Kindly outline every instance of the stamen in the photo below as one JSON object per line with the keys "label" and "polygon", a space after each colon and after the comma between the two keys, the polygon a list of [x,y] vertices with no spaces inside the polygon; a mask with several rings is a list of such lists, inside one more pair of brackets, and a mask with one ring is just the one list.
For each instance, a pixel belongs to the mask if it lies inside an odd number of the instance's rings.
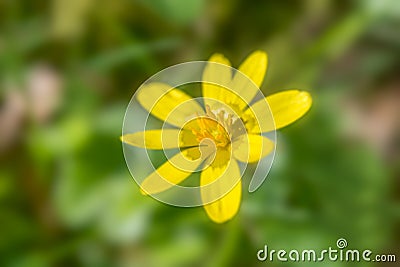
{"label": "stamen", "polygon": [[220,122],[224,122],[225,117],[224,114],[225,116],[225,111],[224,110],[220,110],[220,112],[218,114],[218,119]]}
{"label": "stamen", "polygon": [[232,125],[233,115],[234,114],[229,114],[228,116],[228,120],[227,118],[226,122],[227,126],[226,124],[227,129],[230,129]]}
{"label": "stamen", "polygon": [[227,146],[238,134],[242,134],[242,130],[239,123],[240,119],[238,119],[231,113],[227,113],[224,109],[220,109],[212,111],[209,105],[205,105],[205,115],[200,115],[196,112],[197,120],[196,118],[197,127],[190,127],[191,132],[195,137],[198,142],[200,142],[205,139],[209,139],[214,141],[216,147],[223,148]]}
{"label": "stamen", "polygon": [[206,105],[206,112],[207,116],[208,116],[216,120],[217,119],[215,115],[211,110],[210,106],[208,105]]}

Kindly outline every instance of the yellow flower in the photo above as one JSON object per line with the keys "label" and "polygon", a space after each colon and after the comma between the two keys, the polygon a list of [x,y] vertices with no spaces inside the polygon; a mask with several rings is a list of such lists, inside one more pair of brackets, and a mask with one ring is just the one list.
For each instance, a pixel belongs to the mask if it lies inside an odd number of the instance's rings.
{"label": "yellow flower", "polygon": [[[312,102],[311,96],[307,92],[296,90],[290,90],[271,95],[248,106],[256,95],[265,75],[267,67],[267,54],[261,51],[255,51],[241,64],[238,70],[245,75],[233,75],[230,68],[218,68],[221,64],[230,66],[230,61],[220,54],[214,54],[208,61],[220,64],[208,64],[205,68],[203,74],[203,81],[211,81],[216,83],[202,83],[202,92],[204,99],[204,107],[180,90],[161,83],[151,83],[146,85],[146,90],[142,90],[137,93],[137,99],[140,104],[155,117],[175,127],[161,130],[150,130],[123,135],[121,139],[127,144],[148,149],[160,149],[179,148],[180,152],[168,160],[155,171],[145,178],[141,184],[142,194],[154,194],[162,192],[180,183],[190,175],[204,165],[200,175],[201,197],[206,212],[210,219],[217,223],[222,223],[231,219],[238,211],[241,200],[241,174],[237,161],[248,163],[256,162],[273,151],[274,143],[261,134],[287,126],[302,117],[310,109]],[[265,99],[268,102],[275,124],[265,118],[255,116],[265,108]],[[216,84],[230,84],[234,92]],[[247,76],[254,84],[249,87]]]}

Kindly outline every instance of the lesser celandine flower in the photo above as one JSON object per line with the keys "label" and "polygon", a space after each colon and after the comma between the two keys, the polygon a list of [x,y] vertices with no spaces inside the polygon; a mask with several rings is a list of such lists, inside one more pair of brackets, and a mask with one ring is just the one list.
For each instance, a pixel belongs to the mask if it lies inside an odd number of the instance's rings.
{"label": "lesser celandine flower", "polygon": [[[234,74],[230,68],[216,69],[213,64],[206,65],[203,74],[203,80],[221,81],[221,84],[228,84],[233,88],[241,88],[233,92],[215,83],[202,83],[202,90],[204,106],[195,101],[190,101],[191,97],[180,90],[161,83],[147,84],[148,89],[137,93],[137,101],[154,116],[177,128],[172,128],[161,130],[149,130],[122,136],[122,141],[130,145],[151,149],[158,149],[179,148],[181,153],[169,159],[140,183],[143,194],[156,194],[162,192],[183,181],[201,166],[206,166],[201,169],[200,180],[201,199],[207,214],[212,221],[222,223],[232,218],[238,211],[240,205],[242,188],[240,179],[241,175],[238,162],[253,163],[258,161],[273,151],[275,143],[261,134],[287,126],[302,117],[310,109],[312,102],[311,96],[307,92],[296,90],[289,90],[274,94],[260,100],[249,106],[264,78],[267,67],[267,54],[261,51],[255,51],[241,64],[238,70],[253,82],[253,86],[247,86],[240,75]],[[263,122],[263,118],[254,115],[264,108],[265,99],[269,105],[275,124]],[[230,61],[220,54],[214,54],[208,61],[230,66]],[[159,95],[160,91],[165,93],[155,104],[152,94]],[[206,187],[218,179],[222,179],[211,187]],[[192,119],[187,120],[188,116]]]}

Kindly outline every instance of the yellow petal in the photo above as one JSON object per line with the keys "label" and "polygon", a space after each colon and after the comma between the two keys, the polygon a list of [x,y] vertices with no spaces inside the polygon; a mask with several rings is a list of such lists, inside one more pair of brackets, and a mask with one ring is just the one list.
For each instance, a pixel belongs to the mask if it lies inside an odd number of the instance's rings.
{"label": "yellow petal", "polygon": [[[198,168],[202,161],[200,158],[197,160],[190,160],[181,152],[176,155],[167,161],[156,170],[146,177],[141,184],[141,192],[144,194],[156,194],[165,191],[173,186],[178,184],[184,180]],[[188,151],[192,150],[198,150],[198,148],[189,148]]]}
{"label": "yellow petal", "polygon": [[197,114],[202,114],[203,110],[199,104],[191,97],[180,90],[171,88],[169,85],[161,83],[150,83],[142,86],[136,95],[139,102],[146,110],[159,119],[167,122],[178,127],[182,126],[186,122]]}
{"label": "yellow petal", "polygon": [[[267,97],[266,98],[273,116],[275,123],[275,129],[279,129],[284,127],[294,122],[302,117],[310,108],[312,104],[312,100],[311,96],[308,92],[296,90],[288,90],[286,91],[280,92]],[[273,124],[269,120],[268,116],[258,116],[258,118],[262,132],[266,132],[274,130]],[[251,106],[255,114],[259,114],[264,111],[266,106],[264,100],[260,100]]]}
{"label": "yellow petal", "polygon": [[259,135],[251,134],[246,135],[242,135],[232,144],[233,148],[233,154],[236,159],[242,162],[247,162],[251,163],[259,161],[262,158],[266,156],[273,151],[275,145],[271,140],[263,136]]}
{"label": "yellow petal", "polygon": [[269,105],[271,109],[275,122],[276,129],[279,129],[288,125],[294,122],[302,117],[310,108],[312,104],[312,100],[311,96],[308,92],[295,90],[289,90],[285,91],[271,95],[266,98]]}
{"label": "yellow petal", "polygon": [[231,160],[225,167],[216,168],[212,165],[202,171],[200,180],[201,188],[201,195],[205,210],[210,219],[217,223],[222,223],[231,219],[238,211],[241,199],[241,174],[237,163],[235,160]]}
{"label": "yellow petal", "polygon": [[242,109],[247,105],[237,94],[232,91],[232,71],[229,60],[220,54],[213,54],[209,60],[209,62],[214,62],[207,64],[204,70],[202,80],[203,80],[202,87],[202,91],[204,99],[205,105],[209,105],[213,109],[217,109],[220,107],[216,101],[209,100],[208,98],[219,101],[228,105],[232,107],[234,110],[238,109]]}
{"label": "yellow petal", "polygon": [[179,138],[180,130],[174,129],[165,129],[163,130],[149,130],[142,132],[138,132],[130,134],[123,135],[121,138],[122,142],[126,143],[133,146],[150,149],[166,149],[175,148],[179,147]]}
{"label": "yellow petal", "polygon": [[262,51],[255,51],[245,59],[245,61],[240,65],[239,70],[242,73],[236,73],[233,79],[232,88],[249,104],[256,94],[257,94],[258,90],[262,83],[266,72],[267,66],[267,54]]}
{"label": "yellow petal", "polygon": [[267,69],[267,65],[268,61],[266,52],[260,51],[255,51],[245,59],[245,61],[240,65],[239,70],[240,71],[250,78],[257,86],[258,87],[260,87],[262,83]]}
{"label": "yellow petal", "polygon": [[[210,62],[219,63],[219,64],[208,63],[203,71],[203,75],[202,80],[206,82],[202,82],[202,93],[204,98],[210,98],[222,101],[225,99],[222,97],[221,92],[223,88],[215,84],[228,85],[232,78],[232,71],[230,67],[230,61],[221,54],[213,54],[208,61]],[[210,105],[209,101],[206,99],[204,99],[206,105]]]}

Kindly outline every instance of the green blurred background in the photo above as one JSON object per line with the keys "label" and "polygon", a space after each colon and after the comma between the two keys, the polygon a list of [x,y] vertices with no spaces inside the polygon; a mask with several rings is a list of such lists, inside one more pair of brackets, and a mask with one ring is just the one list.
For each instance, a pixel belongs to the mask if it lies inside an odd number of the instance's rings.
{"label": "green blurred background", "polygon": [[[256,254],[265,244],[274,249],[324,249],[335,245],[338,238],[346,238],[350,248],[371,249],[374,253],[395,254],[400,262],[400,4],[397,0],[332,1],[324,0],[285,1],[119,0],[74,0],[36,1],[0,0],[0,266],[307,266],[311,263],[258,262]],[[213,224],[206,216],[202,208],[179,208],[168,206],[141,195],[125,164],[119,139],[125,109],[136,88],[153,74],[169,66],[186,61],[205,60],[214,52],[224,53],[237,67],[248,54],[258,48],[269,53],[269,71],[261,89],[267,95],[284,89],[297,88],[310,91],[314,100],[313,108],[304,118],[279,132],[277,156],[267,181],[253,194],[244,194],[241,209],[233,221],[222,225]],[[323,262],[314,266],[348,266],[346,262]],[[388,262],[375,266],[398,266]]]}

